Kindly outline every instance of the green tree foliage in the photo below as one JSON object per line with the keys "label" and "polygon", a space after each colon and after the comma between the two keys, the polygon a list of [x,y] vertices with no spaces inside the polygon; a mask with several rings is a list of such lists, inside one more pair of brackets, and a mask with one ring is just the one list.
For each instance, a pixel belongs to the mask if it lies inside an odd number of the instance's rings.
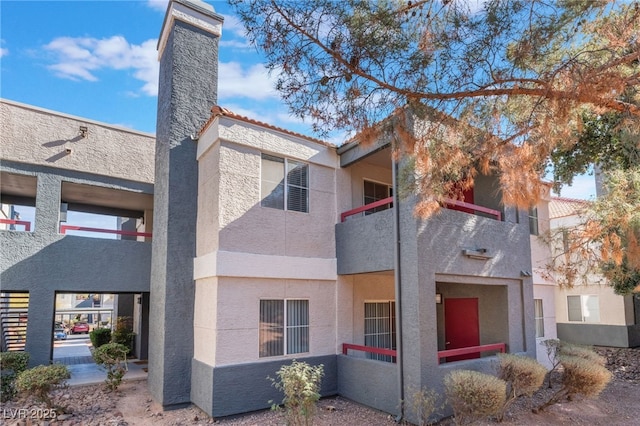
{"label": "green tree foliage", "polygon": [[487,0],[480,9],[472,9],[472,2],[448,0],[305,0],[231,0],[247,31],[248,37],[266,56],[268,68],[277,76],[277,89],[294,114],[309,119],[320,134],[338,130],[357,133],[362,143],[385,137],[393,141],[399,153],[415,157],[416,190],[421,197],[416,213],[426,216],[436,210],[439,203],[457,189],[460,193],[472,185],[477,173],[498,173],[504,204],[526,207],[536,203],[541,192],[539,178],[554,150],[574,151],[606,160],[606,149],[617,142],[591,145],[579,136],[589,117],[604,117],[603,122],[615,117],[617,129],[638,129],[640,117],[638,87],[640,83],[640,7],[637,2],[586,0]]}
{"label": "green tree foliage", "polygon": [[111,330],[108,328],[96,328],[90,332],[90,338],[93,348],[98,348],[103,345],[109,343],[111,340]]}

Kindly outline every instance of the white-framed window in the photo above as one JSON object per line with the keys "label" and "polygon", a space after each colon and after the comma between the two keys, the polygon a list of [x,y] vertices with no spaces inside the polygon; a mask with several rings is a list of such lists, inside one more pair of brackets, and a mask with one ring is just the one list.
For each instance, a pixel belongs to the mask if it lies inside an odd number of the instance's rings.
{"label": "white-framed window", "polygon": [[545,336],[544,329],[544,320],[543,303],[543,299],[534,299],[534,310],[535,332],[535,337],[540,338]]}
{"label": "white-framed window", "polygon": [[[376,301],[374,302],[365,302],[364,307],[364,341],[365,346],[389,349],[396,349],[396,326],[395,301]],[[386,355],[367,353],[367,358],[383,361],[391,362],[393,357]]]}
{"label": "white-framed window", "polygon": [[[382,200],[393,195],[392,187],[386,184],[369,180],[364,180],[363,195],[364,193],[363,201],[363,205],[371,204],[371,203]],[[392,204],[387,204],[364,212],[365,215],[371,214],[380,211],[385,210],[392,207]]]}
{"label": "white-framed window", "polygon": [[305,299],[261,299],[260,304],[259,357],[267,357],[309,352],[309,301]]}
{"label": "white-framed window", "polygon": [[538,212],[537,207],[533,207],[529,209],[528,218],[529,216],[529,222],[530,234],[533,235],[539,235],[539,225]]}
{"label": "white-framed window", "polygon": [[261,205],[264,207],[308,213],[309,209],[309,168],[307,164],[262,153],[261,161]]}
{"label": "white-framed window", "polygon": [[568,312],[568,320],[573,322],[600,323],[599,302],[599,297],[595,295],[573,295],[567,296]]}

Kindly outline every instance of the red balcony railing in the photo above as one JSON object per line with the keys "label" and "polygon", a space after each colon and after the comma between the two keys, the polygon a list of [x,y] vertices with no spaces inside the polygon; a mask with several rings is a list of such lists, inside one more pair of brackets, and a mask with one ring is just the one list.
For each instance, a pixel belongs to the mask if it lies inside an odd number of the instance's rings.
{"label": "red balcony railing", "polygon": [[152,237],[152,233],[118,230],[114,230],[98,228],[85,227],[81,226],[67,225],[60,225],[60,233],[63,234],[70,230],[78,231],[82,231],[102,233],[106,233],[120,235],[129,236]]}
{"label": "red balcony railing", "polygon": [[505,353],[506,349],[506,345],[503,343],[495,343],[497,344],[492,344],[476,346],[453,349],[445,350],[438,352],[438,361],[442,360],[443,358],[464,355],[473,354],[491,351],[498,351],[501,353]]}
{"label": "red balcony railing", "polygon": [[[438,360],[440,361],[444,358],[449,357],[493,351],[504,353],[506,352],[506,347],[505,343],[494,343],[496,344],[491,344],[438,351]],[[342,346],[342,351],[343,355],[348,355],[348,351],[352,350],[381,355],[396,357],[398,352],[396,350],[381,348],[359,345],[343,343]]]}
{"label": "red balcony railing", "polygon": [[24,230],[27,232],[30,232],[31,224],[29,221],[25,221],[8,219],[0,219],[0,223],[14,225],[20,225],[24,226]]}
{"label": "red balcony railing", "polygon": [[381,355],[385,355],[395,357],[397,356],[397,350],[359,345],[343,343],[342,346],[342,351],[344,355],[348,355],[348,350],[354,350],[369,353]]}
{"label": "red balcony railing", "polygon": [[[450,208],[453,206],[460,207],[494,216],[496,220],[501,221],[501,213],[500,211],[477,205],[456,200],[450,199],[445,199],[443,208]],[[389,197],[345,212],[341,213],[341,222],[343,222],[350,216],[363,212],[369,211],[379,207],[391,204],[393,201],[393,197]]]}
{"label": "red balcony railing", "polygon": [[367,211],[383,206],[393,203],[393,197],[389,197],[372,203],[344,212],[341,215],[341,222],[345,221],[347,217],[363,212]]}

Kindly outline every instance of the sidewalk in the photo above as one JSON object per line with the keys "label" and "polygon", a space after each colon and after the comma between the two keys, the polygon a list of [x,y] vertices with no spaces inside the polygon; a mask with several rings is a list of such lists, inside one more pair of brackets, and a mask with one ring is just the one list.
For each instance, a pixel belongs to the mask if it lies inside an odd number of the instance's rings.
{"label": "sidewalk", "polygon": [[[102,383],[106,380],[107,373],[105,368],[96,364],[91,355],[91,344],[88,338],[77,337],[75,336],[63,342],[57,341],[54,345],[54,363],[67,365],[72,377],[67,382],[68,386]],[[127,366],[128,370],[123,379],[124,381],[133,380],[141,380],[147,378],[147,360],[141,361],[135,359],[127,360]]]}
{"label": "sidewalk", "polygon": [[[68,368],[71,373],[71,378],[66,382],[70,386],[103,383],[106,379],[106,369],[93,363],[73,364],[68,366]],[[128,370],[123,379],[123,381],[135,380],[142,380],[147,378],[147,362],[133,359],[127,361]]]}

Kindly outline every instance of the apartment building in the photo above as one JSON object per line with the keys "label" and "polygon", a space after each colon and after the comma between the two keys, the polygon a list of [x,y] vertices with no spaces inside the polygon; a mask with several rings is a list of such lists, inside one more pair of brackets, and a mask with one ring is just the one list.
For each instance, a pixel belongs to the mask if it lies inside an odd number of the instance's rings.
{"label": "apartment building", "polygon": [[[357,140],[339,147],[233,113],[217,105],[217,51],[223,21],[210,5],[196,0],[171,0],[158,43],[160,66],[157,138],[133,132],[2,101],[3,131],[13,141],[2,159],[2,195],[28,197],[37,209],[34,232],[0,231],[0,242],[16,254],[2,260],[3,291],[29,292],[29,324],[26,347],[35,363],[49,362],[55,292],[99,292],[140,294],[137,315],[148,330],[149,388],[154,398],[166,408],[192,402],[215,417],[262,409],[280,397],[267,378],[293,359],[324,365],[323,395],[337,394],[396,415],[409,392],[426,386],[442,392],[442,379],[450,370],[463,368],[492,372],[497,351],[537,356],[529,213],[502,206],[497,176],[479,176],[463,202],[451,201],[436,215],[423,221],[414,215],[415,197],[397,197],[398,164],[392,159],[390,143],[359,144]],[[85,207],[136,219],[131,240],[100,240],[63,234],[60,224],[61,202],[71,209]],[[50,121],[51,130],[34,124]],[[41,131],[37,138],[21,134]]]}
{"label": "apartment building", "polygon": [[[586,283],[580,280],[571,288],[556,288],[556,313],[558,338],[578,344],[619,347],[640,347],[640,297],[636,295],[617,296],[602,276],[588,275]],[[582,224],[582,213],[589,202],[569,198],[553,197],[550,203],[550,226],[558,238],[562,238],[563,234]]]}

